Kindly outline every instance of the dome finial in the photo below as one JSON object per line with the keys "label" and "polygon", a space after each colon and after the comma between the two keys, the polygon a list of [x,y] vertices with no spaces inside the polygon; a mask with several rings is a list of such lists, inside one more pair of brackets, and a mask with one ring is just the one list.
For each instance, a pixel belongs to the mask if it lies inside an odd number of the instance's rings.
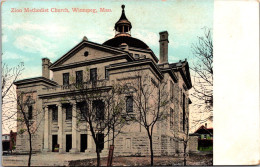
{"label": "dome finial", "polygon": [[124,4],[121,6],[124,11],[125,6]]}

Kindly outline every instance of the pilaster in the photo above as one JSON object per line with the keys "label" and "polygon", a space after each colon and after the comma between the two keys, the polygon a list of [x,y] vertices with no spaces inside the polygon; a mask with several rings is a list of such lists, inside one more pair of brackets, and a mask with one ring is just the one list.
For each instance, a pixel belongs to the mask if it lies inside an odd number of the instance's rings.
{"label": "pilaster", "polygon": [[72,150],[71,148],[70,153],[75,153],[79,152],[77,146],[77,128],[78,130],[77,123],[76,103],[77,102],[73,101],[72,106]]}
{"label": "pilaster", "polygon": [[49,110],[48,106],[45,106],[44,109],[44,147],[43,152],[48,152],[49,150]]}
{"label": "pilaster", "polygon": [[95,148],[95,143],[92,136],[90,131],[88,131],[87,142],[87,150],[86,148],[85,153],[95,153],[96,149]]}
{"label": "pilaster", "polygon": [[63,134],[64,136],[63,132],[64,134],[63,127],[63,117],[62,104],[58,104],[58,129],[59,127],[58,132],[58,139],[59,149],[59,153],[64,153],[64,149],[65,147],[63,145]]}

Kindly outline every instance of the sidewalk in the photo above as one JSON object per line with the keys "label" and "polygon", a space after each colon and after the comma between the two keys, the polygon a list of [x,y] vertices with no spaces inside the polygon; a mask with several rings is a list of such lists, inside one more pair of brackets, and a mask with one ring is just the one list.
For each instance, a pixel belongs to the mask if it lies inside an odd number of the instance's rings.
{"label": "sidewalk", "polygon": [[[74,154],[66,153],[62,154],[50,152],[46,153],[40,153],[34,154],[32,155],[31,164],[33,166],[68,166],[69,161],[74,160],[79,160],[96,158],[96,154],[88,154],[82,153]],[[27,166],[28,162],[28,155],[9,155],[7,156],[3,156],[2,158],[3,162],[3,166]],[[102,155],[104,156],[101,155],[101,157],[106,157],[107,155],[106,156]]]}

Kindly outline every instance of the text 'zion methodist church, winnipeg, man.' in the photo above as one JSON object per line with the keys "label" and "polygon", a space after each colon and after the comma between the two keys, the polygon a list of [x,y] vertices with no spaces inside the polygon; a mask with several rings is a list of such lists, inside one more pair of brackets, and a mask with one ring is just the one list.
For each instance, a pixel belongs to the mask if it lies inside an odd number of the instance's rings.
{"label": "text 'zion methodist church, winnipeg, man.'", "polygon": [[58,8],[22,8],[24,9],[20,8],[11,8],[11,13],[22,13],[20,12],[29,13],[42,13],[46,12],[61,13],[68,13],[72,12],[77,13],[90,13],[107,12],[112,12],[112,10],[110,9],[103,8],[99,8],[99,10],[95,9],[87,8],[71,8],[71,10],[67,8],[60,9]]}
{"label": "text 'zion methodist church, winnipeg, man.'", "polygon": [[[105,112],[107,111],[105,97],[101,95],[99,100],[95,100],[89,105],[75,101],[76,90],[69,89],[73,85],[88,84],[89,88],[98,92],[110,90],[113,85],[124,83],[131,88],[128,92],[121,94],[122,98],[117,101],[123,101],[122,114],[129,115],[133,117],[138,114],[138,104],[134,102],[138,92],[143,91],[138,87],[132,86],[144,75],[146,90],[147,92],[158,89],[160,83],[166,83],[163,91],[168,93],[167,99],[168,105],[159,112],[167,113],[167,117],[163,120],[156,122],[153,133],[154,155],[172,155],[180,153],[183,149],[183,145],[181,141],[175,139],[184,137],[188,130],[189,105],[191,102],[189,96],[189,90],[192,86],[189,69],[189,65],[186,60],[173,63],[168,63],[168,31],[159,32],[159,41],[160,51],[159,60],[147,44],[140,40],[131,36],[132,23],[126,17],[123,4],[121,17],[116,23],[114,28],[116,32],[114,38],[108,40],[101,44],[92,42],[86,37],[75,46],[53,63],[47,58],[42,58],[42,76],[16,81],[17,90],[17,94],[24,94],[23,99],[27,101],[28,106],[26,110],[30,116],[30,123],[37,125],[37,131],[33,134],[32,147],[35,152],[58,152],[63,153],[68,152],[72,153],[83,152],[87,154],[94,153],[96,148],[93,138],[90,133],[91,129],[80,117],[76,117],[81,108],[95,108],[97,119],[102,120],[106,119]],[[149,149],[149,141],[145,129],[137,123],[130,122],[123,127],[114,142],[115,147],[114,154],[127,156],[134,155],[146,156],[150,154]],[[17,128],[18,134],[16,147],[18,152],[27,152],[29,147],[27,132],[19,133],[24,127],[23,122],[17,122]],[[112,135],[104,136],[103,131],[97,134],[99,148],[102,153],[107,153],[110,144]],[[158,102],[150,98],[147,104],[151,105]],[[152,117],[147,116],[148,121]],[[18,118],[22,116],[18,114]]]}

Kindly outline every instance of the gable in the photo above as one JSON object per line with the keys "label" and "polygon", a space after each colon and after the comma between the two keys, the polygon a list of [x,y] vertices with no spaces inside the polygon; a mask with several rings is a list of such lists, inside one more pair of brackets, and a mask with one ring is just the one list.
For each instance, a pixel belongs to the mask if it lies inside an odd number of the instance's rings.
{"label": "gable", "polygon": [[[71,56],[61,64],[59,65],[64,65],[78,62],[82,62],[84,61],[96,59],[108,57],[113,55],[115,54],[99,50],[95,48],[87,47],[87,46],[83,48],[73,55]],[[85,56],[84,53],[87,52],[88,54],[88,56]]]}
{"label": "gable", "polygon": [[[81,42],[64,55],[56,61],[50,66],[50,69],[56,68],[61,66],[65,66],[71,64],[75,64],[79,63],[86,62],[97,59],[105,59],[103,58],[119,55],[125,55],[130,58],[128,59],[133,59],[128,52],[115,48],[102,45],[88,41],[84,40]],[[88,54],[86,57],[84,54],[87,50]]]}

